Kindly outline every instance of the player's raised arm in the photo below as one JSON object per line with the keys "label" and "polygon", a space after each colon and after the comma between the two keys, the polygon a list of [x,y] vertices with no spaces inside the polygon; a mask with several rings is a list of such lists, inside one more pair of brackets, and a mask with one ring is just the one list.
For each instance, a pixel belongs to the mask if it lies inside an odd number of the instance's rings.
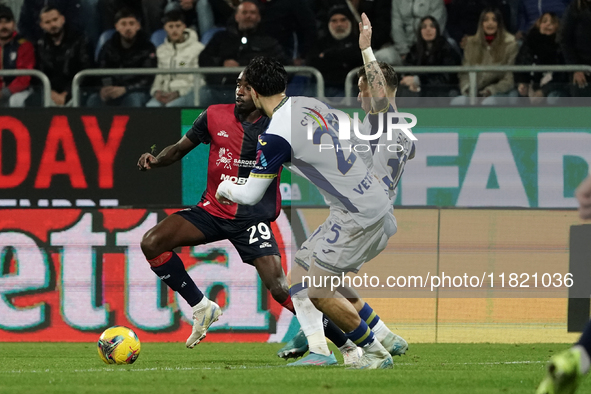
{"label": "player's raised arm", "polygon": [[387,97],[386,80],[374,55],[371,46],[372,26],[367,16],[364,12],[362,15],[362,20],[359,24],[360,35],[359,40],[359,44],[362,54],[368,83],[372,98],[372,107],[374,111],[381,111],[389,107],[389,101]]}
{"label": "player's raised arm", "polygon": [[190,151],[198,145],[185,136],[183,136],[178,142],[165,148],[156,156],[151,153],[145,153],[140,156],[137,165],[140,170],[143,171],[149,170],[153,168],[167,166],[181,159]]}

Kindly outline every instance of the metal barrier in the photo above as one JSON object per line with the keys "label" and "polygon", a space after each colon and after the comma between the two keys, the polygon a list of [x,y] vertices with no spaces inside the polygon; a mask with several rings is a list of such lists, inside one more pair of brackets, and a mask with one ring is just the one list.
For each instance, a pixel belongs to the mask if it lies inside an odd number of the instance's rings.
{"label": "metal barrier", "polygon": [[[591,72],[591,65],[544,65],[526,66],[504,65],[492,65],[490,66],[408,66],[395,67],[397,73],[407,74],[430,73],[468,73],[470,85],[469,97],[474,98],[477,96],[477,73],[482,72],[568,72],[587,71]],[[356,78],[358,67],[348,73],[345,81],[345,96],[352,97],[357,96],[354,92],[353,78]]]}
{"label": "metal barrier", "polygon": [[16,69],[14,70],[0,70],[0,77],[7,76],[32,76],[40,79],[42,83],[43,87],[43,102],[45,107],[49,107],[52,106],[51,91],[51,86],[50,82],[48,78],[45,74],[38,70],[30,69]]}
{"label": "metal barrier", "polygon": [[[244,70],[244,67],[201,67],[199,68],[173,69],[167,69],[153,68],[147,69],[143,68],[115,69],[90,69],[84,70],[76,74],[72,82],[72,102],[74,107],[80,106],[80,85],[83,78],[90,76],[138,75],[176,74],[195,74],[199,75],[214,74],[238,74]],[[313,67],[301,66],[286,66],[285,69],[289,74],[300,73],[305,73],[313,75],[316,79],[316,96],[324,98],[324,79],[320,71]]]}

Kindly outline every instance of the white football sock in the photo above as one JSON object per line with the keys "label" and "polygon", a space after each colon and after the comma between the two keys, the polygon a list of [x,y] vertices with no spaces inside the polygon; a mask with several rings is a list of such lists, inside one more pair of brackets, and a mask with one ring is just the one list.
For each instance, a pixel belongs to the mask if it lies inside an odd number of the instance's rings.
{"label": "white football sock", "polygon": [[210,300],[206,297],[204,296],[201,301],[192,307],[193,310],[201,310],[206,308],[209,304]]}
{"label": "white football sock", "polygon": [[292,299],[297,318],[307,338],[310,352],[329,356],[330,352],[324,334],[323,322],[322,319],[323,315],[313,304],[308,297],[300,293],[294,297]]}
{"label": "white football sock", "polygon": [[589,371],[591,363],[591,360],[589,355],[583,346],[579,345],[575,345],[573,348],[580,350],[581,356],[581,371],[584,375],[585,374]]}
{"label": "white football sock", "polygon": [[370,343],[363,347],[363,350],[367,353],[372,353],[380,355],[382,357],[386,354],[388,354],[387,350],[381,344],[374,336],[374,340]]}
{"label": "white football sock", "polygon": [[391,331],[390,331],[381,319],[380,319],[376,325],[372,328],[371,329],[373,332],[377,340],[381,342],[384,340]]}

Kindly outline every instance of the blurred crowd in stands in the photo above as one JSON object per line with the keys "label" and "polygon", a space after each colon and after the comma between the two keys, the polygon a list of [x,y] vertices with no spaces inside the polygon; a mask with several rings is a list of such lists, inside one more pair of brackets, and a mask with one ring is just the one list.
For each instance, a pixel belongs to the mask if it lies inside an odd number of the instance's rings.
{"label": "blurred crowd in stands", "polygon": [[[244,67],[255,55],[273,56],[286,65],[315,67],[323,74],[326,97],[344,97],[346,74],[363,64],[358,45],[358,26],[361,14],[366,12],[373,26],[372,46],[377,59],[398,66],[508,65],[591,65],[591,0],[0,0],[0,69],[36,69],[46,74],[51,82],[51,97],[55,107],[71,104],[73,76],[84,69],[157,68],[172,70],[200,67]],[[82,80],[83,100],[86,106],[185,107],[234,102],[236,72],[218,74],[175,74],[92,76]],[[499,98],[529,97],[533,101],[546,97],[591,97],[591,74],[584,70],[572,73],[560,72],[531,73],[483,72],[477,74],[477,91],[481,104],[499,104]],[[405,97],[448,97],[452,105],[469,102],[469,79],[467,73],[438,73],[401,74],[398,95]],[[20,107],[42,105],[42,88],[38,80],[29,76],[0,76],[0,106]],[[315,78],[296,74],[291,77],[288,94],[315,94]]]}

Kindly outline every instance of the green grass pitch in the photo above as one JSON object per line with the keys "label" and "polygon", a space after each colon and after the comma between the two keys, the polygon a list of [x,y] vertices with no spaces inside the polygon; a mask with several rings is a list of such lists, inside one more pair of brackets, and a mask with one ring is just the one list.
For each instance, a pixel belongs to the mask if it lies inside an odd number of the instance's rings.
{"label": "green grass pitch", "polygon": [[[551,355],[569,346],[564,344],[412,344],[407,355],[395,358],[394,370],[346,371],[342,366],[324,367],[286,368],[286,362],[275,356],[281,344],[226,344],[205,342],[190,350],[180,343],[145,343],[135,364],[127,366],[106,365],[101,362],[94,343],[0,343],[0,393],[174,393],[280,393],[372,393],[532,393],[544,374],[545,363]],[[591,379],[582,384],[580,393],[591,392]]]}

